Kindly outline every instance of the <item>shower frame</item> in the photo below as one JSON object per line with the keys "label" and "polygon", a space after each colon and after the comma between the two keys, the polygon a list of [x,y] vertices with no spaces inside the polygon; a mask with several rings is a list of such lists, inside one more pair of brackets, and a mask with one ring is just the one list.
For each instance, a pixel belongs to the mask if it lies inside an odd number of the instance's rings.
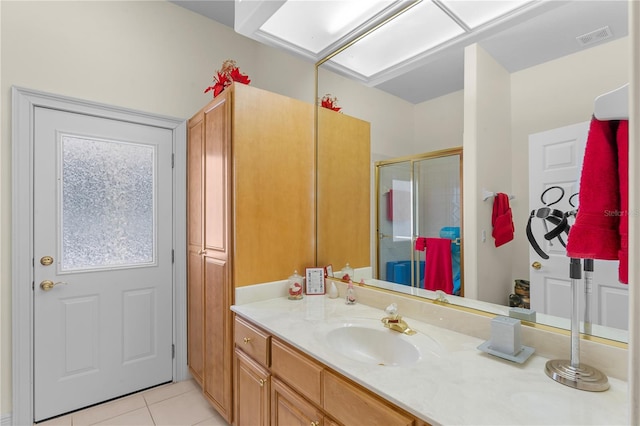
{"label": "shower frame", "polygon": [[463,214],[463,151],[462,147],[457,147],[440,150],[374,162],[375,192],[375,275],[377,279],[383,279],[384,265],[381,265],[380,246],[382,238],[390,236],[381,234],[381,197],[383,196],[380,186],[380,171],[382,167],[402,163],[409,163],[410,186],[412,190],[411,205],[410,234],[411,242],[410,256],[411,273],[410,277],[411,287],[419,287],[419,280],[416,280],[417,270],[419,263],[416,258],[420,259],[416,254],[413,248],[417,237],[416,230],[415,207],[417,203],[417,195],[415,190],[415,164],[425,160],[453,156],[458,156],[459,158],[460,222],[460,291],[459,295],[464,297],[464,261],[463,238],[464,233],[462,220]]}

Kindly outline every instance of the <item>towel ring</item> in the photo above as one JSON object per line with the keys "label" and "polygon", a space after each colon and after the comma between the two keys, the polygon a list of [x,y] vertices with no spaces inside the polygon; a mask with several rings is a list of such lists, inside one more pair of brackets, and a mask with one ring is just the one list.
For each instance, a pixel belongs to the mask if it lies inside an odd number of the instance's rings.
{"label": "towel ring", "polygon": [[579,193],[577,192],[573,194],[572,194],[569,199],[568,201],[571,206],[571,207],[576,208],[576,206],[573,201],[574,199],[574,197],[578,196]]}
{"label": "towel ring", "polygon": [[[565,190],[562,187],[558,186],[552,186],[543,191],[541,195],[540,199],[543,204],[548,207],[558,203],[560,201],[561,201],[565,194]],[[552,190],[554,189],[558,189],[561,191],[560,195],[554,202],[550,203],[545,202],[544,198],[548,191]]]}

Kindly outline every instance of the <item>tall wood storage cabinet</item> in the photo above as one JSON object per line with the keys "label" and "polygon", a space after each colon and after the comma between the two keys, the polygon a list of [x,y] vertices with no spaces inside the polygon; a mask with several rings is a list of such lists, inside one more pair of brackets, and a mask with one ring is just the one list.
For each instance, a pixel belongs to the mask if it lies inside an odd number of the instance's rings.
{"label": "tall wood storage cabinet", "polygon": [[191,118],[188,125],[188,181],[187,195],[188,275],[187,279],[188,303],[188,362],[190,371],[210,402],[227,421],[232,424],[233,367],[232,314],[230,310],[236,287],[285,279],[296,270],[301,271],[315,263],[315,234],[313,106],[293,99],[241,84],[233,84]]}

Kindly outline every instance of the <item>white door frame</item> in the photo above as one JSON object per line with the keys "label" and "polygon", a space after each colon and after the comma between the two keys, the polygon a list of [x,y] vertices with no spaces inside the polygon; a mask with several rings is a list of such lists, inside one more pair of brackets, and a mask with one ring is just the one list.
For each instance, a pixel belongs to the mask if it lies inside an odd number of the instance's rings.
{"label": "white door frame", "polygon": [[33,424],[33,331],[33,192],[34,111],[36,107],[43,107],[169,129],[173,134],[174,167],[173,172],[173,241],[174,257],[173,280],[173,341],[175,345],[175,357],[173,361],[173,381],[188,379],[186,344],[186,120],[152,114],[13,86],[12,91],[12,297],[12,358],[13,424]]}

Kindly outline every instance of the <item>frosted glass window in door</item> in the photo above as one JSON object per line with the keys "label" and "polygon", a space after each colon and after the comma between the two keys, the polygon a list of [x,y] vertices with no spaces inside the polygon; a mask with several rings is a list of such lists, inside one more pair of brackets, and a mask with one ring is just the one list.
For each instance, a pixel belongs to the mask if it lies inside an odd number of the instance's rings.
{"label": "frosted glass window in door", "polygon": [[155,263],[155,146],[115,141],[99,140],[67,135],[61,135],[61,148],[60,188],[61,196],[61,271],[100,269],[149,265]]}

